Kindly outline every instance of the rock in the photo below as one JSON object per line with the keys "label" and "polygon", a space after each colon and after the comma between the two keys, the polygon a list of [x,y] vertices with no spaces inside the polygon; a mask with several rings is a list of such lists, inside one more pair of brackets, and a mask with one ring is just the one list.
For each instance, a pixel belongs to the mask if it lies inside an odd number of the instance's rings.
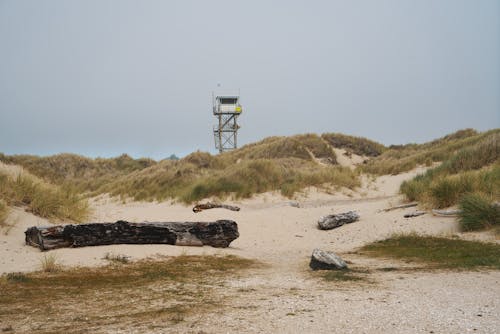
{"label": "rock", "polygon": [[310,266],[313,270],[322,270],[343,269],[347,269],[347,265],[345,261],[333,252],[329,252],[323,251],[319,249],[314,249],[311,257]]}
{"label": "rock", "polygon": [[337,214],[329,215],[321,217],[318,221],[318,228],[322,230],[328,230],[339,227],[345,224],[351,223],[356,221],[359,219],[359,215],[354,211],[349,211],[349,212]]}

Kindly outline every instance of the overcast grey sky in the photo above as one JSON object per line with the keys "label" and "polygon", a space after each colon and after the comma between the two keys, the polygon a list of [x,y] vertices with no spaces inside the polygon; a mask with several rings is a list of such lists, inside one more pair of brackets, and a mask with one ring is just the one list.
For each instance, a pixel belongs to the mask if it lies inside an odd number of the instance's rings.
{"label": "overcast grey sky", "polygon": [[0,0],[0,151],[8,154],[25,153],[44,155],[62,152],[72,152],[92,156],[113,156],[123,153],[160,159],[172,154],[183,155],[198,149],[215,153],[212,133],[211,92],[219,82],[224,89],[240,89],[244,112],[241,117],[240,144],[250,143],[273,135],[332,132],[360,135],[388,144],[426,141],[468,126],[481,130],[500,127],[500,0],[290,1],[102,1],[44,1]]}

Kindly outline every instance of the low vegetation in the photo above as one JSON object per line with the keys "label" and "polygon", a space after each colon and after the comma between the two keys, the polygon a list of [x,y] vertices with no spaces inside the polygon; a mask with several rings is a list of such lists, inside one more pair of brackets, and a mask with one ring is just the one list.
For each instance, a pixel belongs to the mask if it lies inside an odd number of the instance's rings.
{"label": "low vegetation", "polygon": [[461,213],[459,218],[462,230],[467,231],[485,230],[488,229],[495,228],[497,233],[500,233],[500,203],[492,203],[488,197],[480,194],[467,194],[461,198],[459,205]]}
{"label": "low vegetation", "polygon": [[[137,262],[114,264],[98,268],[81,268],[62,270],[54,272],[18,273],[4,275],[0,280],[0,322],[11,325],[17,331],[36,333],[77,333],[100,332],[103,326],[107,328],[127,328],[127,331],[155,331],[155,328],[169,328],[169,331],[176,331],[173,326],[200,311],[206,312],[215,307],[224,307],[224,296],[218,293],[226,280],[238,276],[248,269],[258,265],[254,261],[232,256],[180,256],[161,260],[148,260]],[[26,322],[25,314],[30,314],[30,321]]]}
{"label": "low vegetation", "polygon": [[57,257],[53,254],[45,254],[40,260],[40,267],[42,272],[51,273],[58,272],[61,268],[57,261]]}
{"label": "low vegetation", "polygon": [[74,191],[47,183],[32,175],[26,172],[21,173],[16,176],[0,173],[0,197],[3,207],[7,205],[12,206],[24,206],[29,211],[38,216],[51,219],[56,219],[80,222],[86,218],[89,212],[88,202],[77,195]]}
{"label": "low vegetation", "polygon": [[42,157],[30,155],[21,155],[7,156],[0,153],[0,161],[9,164],[15,164],[21,166],[30,173],[47,182],[52,184],[63,185],[67,188],[71,188],[76,192],[94,191],[103,185],[118,177],[149,167],[157,163],[153,160],[145,158],[141,159],[134,159],[125,154],[118,157],[109,159],[101,158],[92,159],[74,154],[69,154],[65,153],[46,157]]}
{"label": "low vegetation", "polygon": [[500,269],[500,245],[495,243],[486,243],[474,241],[427,236],[422,236],[414,234],[408,235],[396,235],[390,238],[367,245],[361,248],[361,252],[371,256],[394,258],[408,262],[411,261],[429,266],[430,268],[453,269],[466,269],[485,268]]}
{"label": "low vegetation", "polygon": [[9,209],[7,205],[4,200],[0,199],[0,227],[4,226],[5,225],[5,221],[8,215],[9,211]]}
{"label": "low vegetation", "polygon": [[500,133],[500,129],[491,130],[483,133],[479,133],[471,129],[467,129],[458,131],[454,133],[427,143],[421,144],[392,145],[379,156],[369,161],[360,168],[362,172],[378,175],[398,174],[404,172],[409,171],[420,165],[425,165],[430,166],[434,163],[447,160],[459,150],[473,146],[479,142],[494,138],[498,143],[498,136]]}
{"label": "low vegetation", "polygon": [[368,139],[367,138],[351,136],[337,133],[324,133],[321,137],[332,146],[336,148],[341,148],[345,149],[348,153],[371,157],[376,157],[382,154],[387,149],[384,145]]}
{"label": "low vegetation", "polygon": [[[460,149],[449,156],[440,166],[433,168],[409,181],[404,182],[401,186],[401,191],[409,201],[418,201],[427,207],[442,208],[458,204],[464,196],[473,195],[477,205],[479,197],[484,202],[489,203],[483,209],[500,199],[500,132],[493,132],[488,136],[470,146]],[[463,203],[469,208],[471,203],[471,198]],[[476,214],[480,207],[476,205],[475,210]]]}
{"label": "low vegetation", "polygon": [[[285,196],[290,197],[310,186],[333,188],[346,187],[352,189],[360,185],[359,172],[375,174],[394,174],[409,170],[421,164],[431,165],[435,162],[449,160],[447,170],[453,171],[463,165],[464,158],[470,163],[469,170],[478,170],[475,166],[491,162],[491,155],[481,154],[479,159],[469,159],[466,152],[450,161],[459,149],[472,149],[479,143],[498,143],[499,129],[481,133],[466,129],[428,143],[386,147],[369,139],[327,132],[321,136],[309,134],[286,137],[271,137],[235,150],[216,155],[197,151],[179,160],[167,159],[158,162],[148,159],[133,159],[126,155],[110,159],[91,159],[70,154],[62,154],[50,157],[40,157],[23,155],[15,156],[0,155],[0,161],[19,165],[45,181],[87,196],[92,196],[105,193],[124,198],[147,201],[173,199],[189,203],[208,197],[225,197],[244,198],[267,191],[279,191]],[[371,159],[355,171],[337,166],[337,158],[332,147],[343,148],[349,153],[367,156]],[[418,197],[422,184],[406,185],[408,196]],[[436,187],[436,193],[447,191],[449,182]]]}
{"label": "low vegetation", "polygon": [[327,281],[340,282],[368,282],[368,275],[369,271],[365,270],[353,269],[344,269],[340,270],[329,270],[323,273],[322,272],[323,279]]}
{"label": "low vegetation", "polygon": [[131,262],[130,261],[130,257],[125,255],[109,253],[106,253],[103,259],[104,259],[113,263],[119,263],[123,264]]}

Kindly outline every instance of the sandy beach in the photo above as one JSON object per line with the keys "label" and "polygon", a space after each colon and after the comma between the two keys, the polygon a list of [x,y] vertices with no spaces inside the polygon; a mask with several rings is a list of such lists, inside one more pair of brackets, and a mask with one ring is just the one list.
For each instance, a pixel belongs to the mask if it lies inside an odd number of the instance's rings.
{"label": "sandy beach", "polygon": [[[238,213],[218,208],[193,214],[191,207],[176,203],[123,202],[105,195],[92,199],[92,222],[110,222],[122,219],[135,222],[174,221],[211,221],[222,218],[235,220],[238,224],[240,236],[229,248],[189,247],[162,245],[121,245],[58,249],[45,253],[24,244],[24,232],[27,227],[50,225],[47,221],[15,208],[8,219],[9,227],[3,230],[0,239],[0,273],[27,272],[40,269],[40,260],[50,252],[60,264],[68,267],[106,265],[105,254],[124,255],[134,260],[161,256],[231,254],[263,262],[265,266],[228,282],[218,293],[229,296],[223,314],[214,318],[211,313],[192,315],[187,322],[176,325],[175,330],[165,329],[157,332],[202,333],[266,333],[271,331],[281,333],[443,333],[473,332],[494,334],[500,327],[499,315],[500,275],[499,271],[449,272],[376,271],[377,268],[398,267],[404,268],[404,264],[394,260],[371,259],[357,255],[356,249],[370,242],[383,239],[395,233],[413,232],[441,236],[460,235],[454,218],[435,217],[430,214],[408,219],[402,217],[413,208],[384,212],[383,209],[399,204],[402,200],[398,193],[400,183],[424,170],[418,169],[398,176],[383,176],[373,180],[364,179],[364,186],[356,192],[345,190],[331,195],[312,188],[291,200],[274,193],[265,193],[248,200],[229,202],[242,208]],[[312,277],[307,264],[314,247],[338,253],[353,266],[373,269],[369,283],[337,284],[333,282],[323,282]],[[359,221],[331,231],[319,231],[315,225],[320,216],[356,210],[361,216]],[[130,333],[146,331],[140,327],[134,329],[100,328],[102,332]],[[469,239],[496,241],[494,236],[487,233],[466,234]]]}

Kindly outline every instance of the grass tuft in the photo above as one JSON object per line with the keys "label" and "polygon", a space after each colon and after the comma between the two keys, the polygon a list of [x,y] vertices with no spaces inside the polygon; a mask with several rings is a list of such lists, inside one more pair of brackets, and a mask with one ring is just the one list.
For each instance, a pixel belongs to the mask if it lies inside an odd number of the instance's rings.
{"label": "grass tuft", "polygon": [[7,282],[16,283],[25,283],[29,281],[30,280],[29,278],[26,274],[19,272],[12,272],[14,273],[9,273],[5,275]]}
{"label": "grass tuft", "polygon": [[9,209],[7,205],[4,200],[0,199],[0,227],[5,226],[5,221],[9,213]]}
{"label": "grass tuft", "polygon": [[397,235],[390,238],[367,245],[360,249],[371,256],[396,258],[402,260],[419,262],[430,266],[434,268],[455,269],[464,269],[487,268],[500,269],[500,245],[493,243],[487,243],[427,236],[422,236],[414,234],[408,235]]}
{"label": "grass tuft", "polygon": [[479,194],[468,194],[461,198],[459,205],[461,211],[459,217],[461,226],[464,231],[472,231],[488,229],[500,225],[500,205],[497,203],[493,203],[486,197]]}
{"label": "grass tuft", "polygon": [[104,259],[113,263],[118,263],[125,264],[130,262],[130,257],[125,255],[115,254],[110,253],[106,253],[103,259]]}
{"label": "grass tuft", "polygon": [[57,272],[61,270],[61,266],[57,263],[57,259],[55,255],[54,254],[50,254],[48,255],[44,255],[44,257],[40,259],[40,264],[42,272],[49,273],[53,273]]}

